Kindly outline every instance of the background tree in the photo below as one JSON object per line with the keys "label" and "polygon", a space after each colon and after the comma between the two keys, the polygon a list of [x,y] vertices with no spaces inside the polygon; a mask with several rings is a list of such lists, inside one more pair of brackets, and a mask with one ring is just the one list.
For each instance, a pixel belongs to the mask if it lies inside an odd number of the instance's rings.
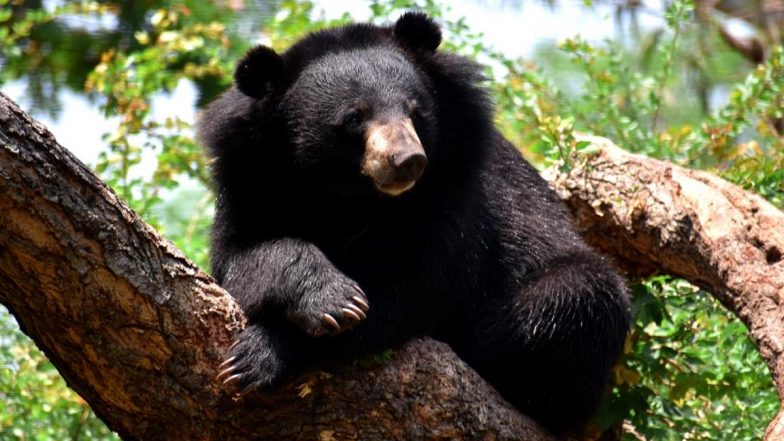
{"label": "background tree", "polygon": [[[589,147],[575,138],[576,131],[606,136],[630,150],[691,167],[707,169],[762,195],[780,208],[784,205],[784,140],[778,125],[784,108],[784,58],[777,38],[759,38],[765,57],[752,59],[722,32],[725,16],[687,1],[675,1],[662,9],[666,25],[653,31],[635,30],[633,17],[641,8],[634,3],[619,12],[627,33],[614,42],[596,44],[577,38],[540,48],[536,61],[511,59],[489,47],[462,19],[444,19],[441,6],[429,1],[418,5],[443,20],[448,47],[492,65],[488,72],[498,103],[498,123],[532,161],[546,167],[560,160],[564,171],[571,169],[571,152]],[[119,116],[116,129],[105,136],[106,148],[94,167],[132,208],[159,229],[200,266],[206,269],[207,237],[211,206],[204,157],[193,139],[192,122],[174,118],[159,120],[150,109],[155,94],[173,90],[180,80],[196,83],[201,106],[227,86],[234,60],[260,35],[281,50],[305,32],[329,24],[315,16],[310,2],[269,2],[68,2],[46,11],[34,2],[0,1],[0,81],[25,80],[35,109],[58,112],[58,91],[65,86],[91,97],[109,116]],[[744,326],[705,292],[681,280],[663,275],[636,281],[633,287],[635,324],[608,403],[594,423],[592,436],[656,439],[740,439],[757,439],[778,408],[775,389]],[[84,402],[67,390],[51,366],[6,316],[0,317],[0,395],[6,406],[0,410],[0,439],[107,438],[112,436],[89,412]],[[368,2],[373,20],[384,22],[415,2]]]}

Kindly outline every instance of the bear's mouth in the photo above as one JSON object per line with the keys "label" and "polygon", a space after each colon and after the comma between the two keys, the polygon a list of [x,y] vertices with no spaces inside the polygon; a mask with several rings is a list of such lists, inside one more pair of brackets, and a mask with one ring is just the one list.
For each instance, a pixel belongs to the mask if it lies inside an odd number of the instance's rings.
{"label": "bear's mouth", "polygon": [[384,186],[376,185],[376,189],[381,192],[387,195],[395,197],[413,188],[416,183],[415,180],[407,183],[401,184],[392,185]]}
{"label": "bear's mouth", "polygon": [[423,147],[409,118],[401,118],[382,123],[376,122],[370,123],[365,134],[365,152],[362,163],[362,174],[371,178],[377,190],[389,196],[397,196],[411,189],[422,175],[427,164],[427,159]]}

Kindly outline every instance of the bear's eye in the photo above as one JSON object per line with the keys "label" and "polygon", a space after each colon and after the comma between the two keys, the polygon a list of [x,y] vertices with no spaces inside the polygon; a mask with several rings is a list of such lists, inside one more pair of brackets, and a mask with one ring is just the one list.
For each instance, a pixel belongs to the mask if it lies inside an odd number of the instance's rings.
{"label": "bear's eye", "polygon": [[425,119],[425,114],[426,110],[421,107],[416,100],[412,99],[406,102],[406,109],[409,116],[415,123],[422,123]]}
{"label": "bear's eye", "polygon": [[344,127],[349,127],[354,128],[360,126],[364,121],[364,115],[360,109],[354,108],[345,114],[342,119],[341,124]]}
{"label": "bear's eye", "polygon": [[405,108],[408,114],[412,115],[418,111],[418,103],[416,99],[407,99],[405,103]]}
{"label": "bear's eye", "polygon": [[425,118],[425,111],[422,106],[420,106],[417,100],[412,98],[405,101],[405,108],[406,112],[411,119],[415,122],[422,122]]}

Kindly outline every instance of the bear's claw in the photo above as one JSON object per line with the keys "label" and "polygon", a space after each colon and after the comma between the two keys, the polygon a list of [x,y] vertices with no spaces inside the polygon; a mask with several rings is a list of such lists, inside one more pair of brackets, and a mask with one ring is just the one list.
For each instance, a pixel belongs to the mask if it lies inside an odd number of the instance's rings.
{"label": "bear's claw", "polygon": [[288,319],[296,324],[308,334],[314,337],[321,337],[327,335],[336,335],[349,329],[367,318],[369,303],[365,294],[357,284],[340,273],[333,272],[314,278],[319,283],[311,282],[312,289],[302,293],[300,299],[287,310]]}
{"label": "bear's claw", "polygon": [[[236,360],[237,356],[232,356],[219,365],[219,369],[224,369],[234,361]],[[236,347],[237,342],[234,342],[230,348],[229,347],[229,352],[235,345]],[[226,371],[221,372],[222,373]],[[221,375],[220,373],[219,376]]]}
{"label": "bear's claw", "polygon": [[328,313],[324,313],[323,317],[323,321],[328,325],[335,329],[335,331],[339,331],[341,327],[340,326],[336,319],[329,314]]}
{"label": "bear's claw", "polygon": [[225,385],[226,385],[234,381],[238,381],[242,376],[242,374],[234,374],[225,379],[222,383]]}
{"label": "bear's claw", "polygon": [[219,381],[228,376],[236,369],[236,366],[232,365],[225,369],[220,372],[216,377]]}
{"label": "bear's claw", "polygon": [[366,313],[358,306],[354,304],[350,304],[349,306],[348,304],[348,310],[349,309],[355,313],[363,320],[367,317]]}
{"label": "bear's claw", "polygon": [[353,320],[358,321],[362,320],[363,318],[362,316],[353,310],[350,307],[344,308],[341,310],[343,317]]}
{"label": "bear's claw", "polygon": [[363,299],[357,296],[353,296],[352,299],[358,306],[363,312],[367,312],[369,309],[369,305],[366,300]]}
{"label": "bear's claw", "polygon": [[352,288],[364,299],[367,299],[367,297],[363,290],[356,284],[351,284]]}

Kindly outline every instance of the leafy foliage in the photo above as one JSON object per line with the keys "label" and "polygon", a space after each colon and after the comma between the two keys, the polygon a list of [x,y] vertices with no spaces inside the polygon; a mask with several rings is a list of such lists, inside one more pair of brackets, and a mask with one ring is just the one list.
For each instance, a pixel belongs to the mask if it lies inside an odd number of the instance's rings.
{"label": "leafy foliage", "polygon": [[[540,48],[536,62],[509,58],[487,46],[462,18],[448,19],[449,9],[433,0],[368,1],[372,21],[385,22],[408,8],[421,9],[442,21],[446,48],[473,57],[489,66],[486,73],[497,102],[497,123],[506,136],[520,146],[527,157],[541,167],[556,164],[568,169],[573,152],[589,148],[574,136],[581,131],[608,137],[631,151],[668,159],[686,166],[708,169],[762,195],[784,208],[784,50],[773,47],[763,65],[751,66],[694,15],[692,0],[676,0],[667,6],[663,28],[647,34],[634,34],[631,41],[608,41],[598,44],[576,37]],[[152,101],[186,81],[198,90],[197,107],[206,104],[229,84],[234,61],[258,39],[281,51],[307,31],[351,20],[347,13],[334,22],[317,17],[310,1],[247,1],[241,11],[230,8],[237,2],[215,3],[189,0],[140,2],[79,1],[44,9],[41,2],[0,0],[0,83],[20,78],[27,80],[36,109],[56,113],[62,86],[79,91],[99,103],[105,115],[117,121],[94,168],[136,211],[165,234],[199,265],[206,267],[212,202],[205,158],[194,139],[193,121],[154,112]],[[705,293],[679,280],[656,276],[633,286],[635,323],[622,361],[617,368],[611,396],[588,436],[595,438],[624,424],[624,439],[727,439],[757,439],[779,405],[769,376],[743,325]],[[112,436],[65,385],[42,355],[13,325],[8,313],[0,312],[0,396],[5,406],[0,409],[0,439],[108,439]]]}
{"label": "leafy foliage", "polygon": [[[700,70],[727,71],[726,64],[743,66],[745,62],[724,45],[714,54],[704,48],[695,74],[693,54],[699,45],[693,34],[705,31],[689,21],[692,4],[686,0],[674,2],[667,10],[668,31],[658,34],[652,48],[641,51],[630,51],[617,42],[609,41],[598,47],[578,37],[561,42],[558,53],[542,51],[542,60],[556,63],[557,74],[548,72],[547,66],[534,70],[520,62],[500,59],[509,72],[505,80],[498,82],[503,123],[509,135],[524,145],[532,145],[531,150],[546,162],[568,160],[568,152],[577,147],[573,132],[585,132],[613,139],[628,150],[674,161],[688,167],[709,169],[738,184],[761,194],[780,207],[784,206],[784,176],[781,171],[784,158],[784,138],[781,125],[784,106],[784,53],[781,47],[773,48],[766,62],[754,68],[746,65],[747,77],[740,82],[728,82],[727,78],[703,78],[712,83],[713,97],[720,97],[722,89],[730,88],[725,104],[713,112],[707,106],[708,98],[691,90],[695,85],[681,79],[707,73]],[[721,46],[722,41],[713,41],[710,46]]]}
{"label": "leafy foliage", "polygon": [[770,383],[770,378],[754,345],[746,335],[746,327],[732,316],[708,294],[683,281],[659,276],[634,286],[634,324],[632,334],[627,342],[626,355],[615,371],[615,385],[607,404],[595,421],[598,427],[607,428],[620,420],[625,420],[648,440],[708,440],[725,439],[729,433],[733,439],[744,440],[759,439],[763,430],[778,409],[778,401]]}

